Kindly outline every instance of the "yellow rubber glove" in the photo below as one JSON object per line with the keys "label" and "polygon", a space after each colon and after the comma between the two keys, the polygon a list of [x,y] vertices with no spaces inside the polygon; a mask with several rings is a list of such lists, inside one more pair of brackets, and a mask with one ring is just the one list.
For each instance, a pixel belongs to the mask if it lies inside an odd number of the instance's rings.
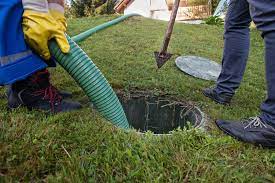
{"label": "yellow rubber glove", "polygon": [[51,56],[50,53],[48,46],[48,41],[52,39],[55,39],[60,48],[63,53],[67,53],[70,51],[70,47],[68,42],[65,36],[64,29],[52,16],[50,13],[39,12],[31,10],[25,10],[23,14],[23,23],[22,21],[24,36],[25,34],[25,39],[28,44],[32,48],[42,57],[47,60],[49,60]]}
{"label": "yellow rubber glove", "polygon": [[64,15],[65,14],[61,12],[53,9],[48,10],[50,11],[50,13],[52,16],[59,24],[62,28],[65,33],[67,29],[67,24],[66,19]]}

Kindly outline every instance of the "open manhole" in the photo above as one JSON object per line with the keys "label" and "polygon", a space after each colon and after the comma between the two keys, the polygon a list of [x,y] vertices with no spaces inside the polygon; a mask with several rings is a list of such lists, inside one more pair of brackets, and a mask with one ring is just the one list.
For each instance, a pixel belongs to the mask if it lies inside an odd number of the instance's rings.
{"label": "open manhole", "polygon": [[166,96],[155,96],[147,92],[140,92],[128,93],[118,92],[118,97],[121,102],[127,117],[129,123],[132,127],[141,132],[145,132],[150,131],[156,134],[167,134],[172,131],[179,128],[189,128],[190,125],[198,128],[204,128],[206,122],[205,117],[201,110],[190,103],[182,101],[178,101]]}

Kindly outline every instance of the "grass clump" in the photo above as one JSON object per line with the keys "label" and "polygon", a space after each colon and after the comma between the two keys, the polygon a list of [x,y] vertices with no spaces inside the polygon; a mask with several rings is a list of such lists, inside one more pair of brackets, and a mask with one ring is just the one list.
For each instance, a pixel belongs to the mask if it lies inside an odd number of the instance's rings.
{"label": "grass clump", "polygon": [[223,25],[224,24],[224,20],[218,16],[210,16],[210,17],[204,20],[205,24],[210,25]]}
{"label": "grass clump", "polygon": [[[193,129],[185,130],[176,130],[172,136],[158,138],[149,133],[143,136],[138,135],[133,131],[127,132],[117,129],[105,120],[95,111],[87,107],[79,111],[51,116],[46,116],[36,111],[29,111],[22,109],[7,112],[6,107],[5,90],[1,88],[0,96],[0,182],[94,182],[260,182],[273,182],[275,177],[275,155],[273,151],[242,143],[224,135],[215,129],[209,134]],[[172,61],[168,62],[162,69],[157,72],[153,52],[159,49],[166,26],[165,22],[152,20],[136,17],[98,33],[80,44],[100,69],[114,88],[126,90],[135,89],[166,93],[188,101],[192,101],[211,117],[211,124],[216,118],[237,119],[253,116],[259,113],[258,106],[265,96],[264,68],[263,59],[263,44],[259,33],[253,29],[251,35],[251,52],[243,83],[236,95],[230,108],[218,105],[202,96],[201,89],[215,83],[199,80],[183,74],[177,69]],[[219,62],[222,56],[223,42],[222,36],[223,28],[219,26],[176,24],[169,52],[174,53],[173,60],[178,55],[194,55],[206,57]],[[51,71],[53,79],[58,88],[73,91],[75,98],[85,103],[87,99],[82,92],[63,69],[59,68]],[[89,28],[115,18],[115,16],[103,16],[90,18],[74,19],[69,21],[69,35],[75,35]]]}

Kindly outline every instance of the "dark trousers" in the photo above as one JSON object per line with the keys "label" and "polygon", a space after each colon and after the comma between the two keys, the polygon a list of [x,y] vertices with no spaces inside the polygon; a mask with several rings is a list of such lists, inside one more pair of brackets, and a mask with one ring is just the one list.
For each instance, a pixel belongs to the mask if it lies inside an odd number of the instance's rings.
{"label": "dark trousers", "polygon": [[267,91],[267,99],[262,103],[261,107],[262,113],[260,117],[264,121],[275,125],[275,0],[231,0],[225,23],[224,43],[224,51],[222,63],[222,71],[218,79],[216,88],[215,89],[218,94],[226,93],[233,96],[236,89],[240,86],[246,66],[248,55],[249,53],[250,37],[249,29],[250,23],[253,20],[257,27],[257,29],[261,31],[265,44],[265,57],[266,69]]}

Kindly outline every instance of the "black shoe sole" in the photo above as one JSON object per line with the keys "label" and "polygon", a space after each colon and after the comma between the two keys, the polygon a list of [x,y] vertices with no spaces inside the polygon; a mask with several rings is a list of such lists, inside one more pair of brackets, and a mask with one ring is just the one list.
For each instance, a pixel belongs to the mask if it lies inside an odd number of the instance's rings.
{"label": "black shoe sole", "polygon": [[215,102],[222,105],[227,106],[231,105],[230,104],[229,102],[222,102],[218,100],[211,95],[210,95],[207,93],[203,91],[202,90],[203,95],[209,98]]}

